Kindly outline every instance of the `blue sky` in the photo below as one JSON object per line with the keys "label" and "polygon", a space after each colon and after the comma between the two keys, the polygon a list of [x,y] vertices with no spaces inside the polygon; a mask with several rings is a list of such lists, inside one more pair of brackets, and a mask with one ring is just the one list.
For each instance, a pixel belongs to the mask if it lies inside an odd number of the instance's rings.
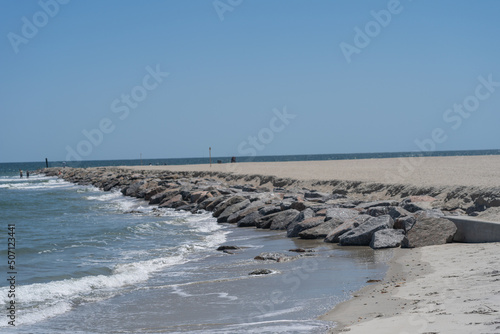
{"label": "blue sky", "polygon": [[500,26],[498,1],[456,1],[248,0],[134,1],[130,0],[84,1],[51,0],[29,1],[0,0],[0,109],[0,162],[68,160],[138,159],[141,153],[144,158],[206,157],[210,145],[213,156],[268,155],[485,149],[499,149],[500,99]]}

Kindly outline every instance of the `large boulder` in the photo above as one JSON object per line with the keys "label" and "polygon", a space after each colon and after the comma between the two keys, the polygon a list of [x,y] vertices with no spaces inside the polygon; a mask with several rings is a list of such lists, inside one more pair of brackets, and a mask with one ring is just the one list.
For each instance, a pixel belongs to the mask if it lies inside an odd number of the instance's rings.
{"label": "large boulder", "polygon": [[229,217],[235,213],[246,208],[246,207],[250,205],[250,200],[247,199],[227,207],[226,208],[218,217],[217,220],[218,223],[223,223],[227,222]]}
{"label": "large boulder", "polygon": [[247,215],[237,222],[237,226],[240,227],[251,227],[256,226],[256,222],[259,218],[263,217],[262,216],[258,210]]}
{"label": "large boulder", "polygon": [[299,233],[308,229],[310,229],[324,223],[324,216],[316,216],[318,217],[313,217],[307,218],[299,222],[290,224],[287,229],[287,237],[295,237],[299,236]]}
{"label": "large boulder", "polygon": [[213,216],[217,218],[218,217],[223,213],[225,209],[233,205],[243,201],[247,199],[246,198],[241,196],[233,196],[217,205],[214,209]]}
{"label": "large boulder", "polygon": [[286,229],[291,222],[299,215],[299,211],[294,209],[290,209],[262,217],[256,221],[256,227],[261,228],[269,228],[275,230],[282,230]]}
{"label": "large boulder", "polygon": [[409,231],[414,225],[416,221],[416,218],[412,216],[403,216],[405,217],[400,217],[395,219],[394,228],[403,230],[405,233]]}
{"label": "large boulder", "polygon": [[370,247],[374,249],[391,248],[399,247],[404,237],[404,232],[399,229],[384,229],[378,231],[373,234],[372,239],[370,243]]}
{"label": "large boulder", "polygon": [[365,210],[371,208],[371,207],[386,206],[396,206],[399,204],[395,201],[385,201],[383,200],[381,201],[365,202],[361,203],[356,206],[357,209]]}
{"label": "large boulder", "polygon": [[[295,226],[301,222],[307,219],[311,218],[315,216],[315,212],[310,208],[308,208],[303,211],[288,225],[287,230],[287,237],[296,237],[301,230],[301,228],[299,231],[295,231]],[[324,216],[323,219],[324,221]]]}
{"label": "large boulder", "polygon": [[414,226],[407,233],[402,242],[401,247],[404,248],[408,248],[421,247],[433,245],[438,245],[452,242],[454,236],[457,230],[457,228],[454,223],[449,220],[442,218],[434,218],[418,218]]}
{"label": "large boulder", "polygon": [[329,208],[331,209],[327,209],[325,221],[328,221],[333,220],[337,222],[342,223],[347,220],[352,219],[359,215],[359,213],[357,210],[344,208]]}
{"label": "large boulder", "polygon": [[356,217],[356,218],[348,220],[343,223],[331,231],[329,233],[324,240],[324,242],[333,243],[338,243],[339,241],[339,237],[344,234],[357,227],[372,217],[368,215],[361,214]]}
{"label": "large boulder", "polygon": [[373,234],[378,231],[384,229],[393,228],[394,223],[392,219],[389,215],[382,216],[369,218],[366,222],[344,234],[339,237],[339,244],[344,246],[348,245],[367,246],[370,244]]}
{"label": "large boulder", "polygon": [[320,239],[324,238],[333,230],[337,227],[343,223],[340,222],[335,220],[331,220],[327,222],[324,222],[312,228],[306,229],[299,233],[299,237],[302,239]]}
{"label": "large boulder", "polygon": [[242,209],[233,213],[227,218],[227,222],[232,224],[236,223],[248,215],[259,210],[263,204],[263,203],[259,201],[255,201],[257,202],[254,202]]}

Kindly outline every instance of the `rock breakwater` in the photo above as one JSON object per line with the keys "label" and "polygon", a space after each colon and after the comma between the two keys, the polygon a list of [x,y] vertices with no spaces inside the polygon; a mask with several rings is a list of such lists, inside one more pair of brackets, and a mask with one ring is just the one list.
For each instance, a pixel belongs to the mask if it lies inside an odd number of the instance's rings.
{"label": "rock breakwater", "polygon": [[[444,193],[437,190],[393,185],[375,185],[356,183],[335,184],[331,188],[325,187],[325,182],[312,182],[305,184],[294,180],[254,175],[236,176],[231,174],[140,170],[112,167],[82,168],[50,168],[40,171],[48,176],[58,176],[67,181],[81,185],[92,185],[105,191],[120,190],[124,195],[142,199],[160,207],[197,213],[201,210],[210,211],[219,223],[233,224],[239,227],[248,227],[286,231],[286,236],[306,239],[318,239],[343,245],[371,246],[372,248],[409,247],[450,242],[456,231],[452,222],[442,217],[446,215],[474,215],[492,206],[500,205],[500,194],[496,189],[480,193],[462,189],[449,189]],[[366,197],[366,193],[379,195],[384,200],[373,200],[373,196]]]}

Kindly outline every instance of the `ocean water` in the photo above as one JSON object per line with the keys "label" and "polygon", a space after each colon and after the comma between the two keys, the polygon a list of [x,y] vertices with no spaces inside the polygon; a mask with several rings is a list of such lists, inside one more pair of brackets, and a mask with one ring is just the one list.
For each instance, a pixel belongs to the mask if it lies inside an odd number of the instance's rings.
{"label": "ocean water", "polygon": [[[160,209],[141,200],[124,197],[120,192],[104,192],[94,187],[74,185],[56,178],[32,174],[29,179],[19,177],[18,170],[36,170],[42,163],[0,164],[0,244],[0,333],[7,333],[322,333],[335,324],[314,320],[365,285],[367,280],[383,278],[392,250],[374,251],[365,247],[342,248],[335,245],[286,238],[283,232],[242,228],[217,223],[210,213],[195,214]],[[283,263],[260,263],[252,258],[264,251],[286,252],[295,247],[315,247],[314,255]],[[222,244],[238,245],[243,249],[231,255],[215,251]],[[249,276],[248,272],[260,268],[272,269],[273,275]],[[10,324],[12,312],[11,302],[15,302],[15,322]],[[8,251],[9,241],[15,237],[15,249]],[[109,162],[85,162],[90,165],[109,165]],[[114,161],[114,165],[131,164],[130,161]],[[8,260],[16,261],[12,268],[8,264]],[[8,281],[14,275],[15,283]]]}

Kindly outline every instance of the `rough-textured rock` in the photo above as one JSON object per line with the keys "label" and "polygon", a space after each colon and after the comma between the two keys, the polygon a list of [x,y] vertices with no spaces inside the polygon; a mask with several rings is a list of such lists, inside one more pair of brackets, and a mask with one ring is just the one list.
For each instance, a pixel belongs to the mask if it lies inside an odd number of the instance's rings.
{"label": "rough-textured rock", "polygon": [[342,224],[342,222],[335,220],[331,220],[327,222],[324,222],[315,227],[304,230],[299,233],[299,237],[302,239],[320,239],[324,238],[333,230]]}
{"label": "rough-textured rock", "polygon": [[231,206],[240,202],[244,201],[246,198],[241,196],[233,196],[231,197],[217,205],[214,209],[213,216],[217,218],[218,217],[222,214],[227,207]]}
{"label": "rough-textured rock", "polygon": [[359,209],[365,210],[371,208],[371,207],[384,206],[396,206],[399,204],[395,201],[375,201],[371,202],[363,202],[357,205],[356,208]]}
{"label": "rough-textured rock", "polygon": [[292,209],[288,209],[290,210],[283,211],[262,217],[256,221],[256,227],[261,228],[269,228],[275,230],[282,230],[286,229],[289,224],[294,220],[299,213],[299,211]]}
{"label": "rough-textured rock", "polygon": [[372,239],[370,243],[370,247],[374,249],[391,248],[399,247],[404,237],[404,232],[399,229],[384,229],[378,231],[373,234]]}
{"label": "rough-textured rock", "polygon": [[411,213],[404,209],[398,206],[394,207],[390,207],[388,214],[392,217],[390,218],[396,219],[400,217],[406,216],[410,216],[411,214]]}
{"label": "rough-textured rock", "polygon": [[315,212],[310,208],[308,208],[303,211],[299,213],[295,219],[288,225],[287,230],[287,236],[289,237],[293,237],[298,236],[298,232],[295,234],[293,231],[296,225],[304,220],[315,216]]}
{"label": "rough-textured rock", "polygon": [[186,202],[182,201],[182,195],[178,194],[176,195],[171,197],[167,200],[165,202],[165,200],[158,206],[161,207],[174,208],[183,205],[187,204]]}
{"label": "rough-textured rock", "polygon": [[258,210],[247,215],[237,222],[237,226],[240,227],[251,227],[256,226],[256,222],[259,218],[263,217],[262,216]]}
{"label": "rough-textured rock", "polygon": [[[201,207],[208,211],[212,211],[220,204],[227,199],[227,196],[223,195],[217,197],[209,199],[200,203],[200,207]],[[208,201],[210,202],[205,202]]]}
{"label": "rough-textured rock", "polygon": [[244,209],[248,206],[250,205],[250,200],[247,199],[227,207],[226,208],[218,217],[217,220],[218,223],[223,223],[227,222],[228,218],[234,213]]}
{"label": "rough-textured rock", "polygon": [[320,216],[316,217],[313,217],[305,219],[302,221],[295,223],[290,224],[288,228],[287,229],[287,237],[298,237],[300,232],[317,226],[324,223],[324,218],[326,217]]}
{"label": "rough-textured rock", "polygon": [[394,229],[400,229],[404,231],[405,233],[409,231],[414,225],[416,221],[416,218],[412,216],[407,216],[403,217],[396,218],[394,224]]}
{"label": "rough-textured rock", "polygon": [[346,221],[331,231],[329,233],[324,240],[324,242],[333,243],[338,243],[339,241],[339,237],[344,234],[357,227],[371,218],[371,216],[362,214],[352,219]]}
{"label": "rough-textured rock", "polygon": [[232,250],[238,250],[241,249],[237,246],[229,245],[222,245],[217,248],[217,251]]}
{"label": "rough-textured rock", "polygon": [[263,252],[254,258],[255,260],[259,260],[266,261],[266,260],[278,262],[285,262],[294,259],[294,257],[286,255],[282,253],[274,252]]}
{"label": "rough-textured rock", "polygon": [[272,270],[268,269],[256,269],[249,273],[248,275],[265,275],[272,274],[273,272]]}
{"label": "rough-textured rock", "polygon": [[405,248],[424,247],[422,246],[438,245],[452,242],[452,241],[457,229],[454,223],[444,218],[418,218],[413,228],[408,231],[404,239],[403,239],[401,247]]}
{"label": "rough-textured rock", "polygon": [[359,213],[357,210],[344,208],[332,208],[327,210],[326,215],[325,221],[335,220],[336,222],[341,223],[342,223],[347,220],[352,219],[359,215]]}
{"label": "rough-textured rock", "polygon": [[364,211],[364,213],[374,217],[376,217],[388,214],[390,207],[388,206],[377,206],[375,207],[371,207]]}
{"label": "rough-textured rock", "polygon": [[366,222],[344,234],[339,237],[339,244],[345,246],[349,245],[368,246],[374,233],[378,231],[383,229],[392,228],[394,223],[392,219],[388,214],[383,216],[369,218]]}
{"label": "rough-textured rock", "polygon": [[266,216],[275,213],[282,211],[279,205],[267,205],[269,206],[265,206],[260,209],[259,208],[259,212],[262,216]]}
{"label": "rough-textured rock", "polygon": [[[256,202],[252,203],[246,207],[232,214],[227,218],[227,222],[231,224],[237,223],[239,221],[251,213],[259,211],[260,208],[262,204],[262,202]],[[256,206],[252,204],[257,203]]]}
{"label": "rough-textured rock", "polygon": [[424,210],[416,212],[414,215],[417,219],[430,218],[436,218],[443,217],[444,215],[444,213],[439,209],[433,209],[431,210]]}

